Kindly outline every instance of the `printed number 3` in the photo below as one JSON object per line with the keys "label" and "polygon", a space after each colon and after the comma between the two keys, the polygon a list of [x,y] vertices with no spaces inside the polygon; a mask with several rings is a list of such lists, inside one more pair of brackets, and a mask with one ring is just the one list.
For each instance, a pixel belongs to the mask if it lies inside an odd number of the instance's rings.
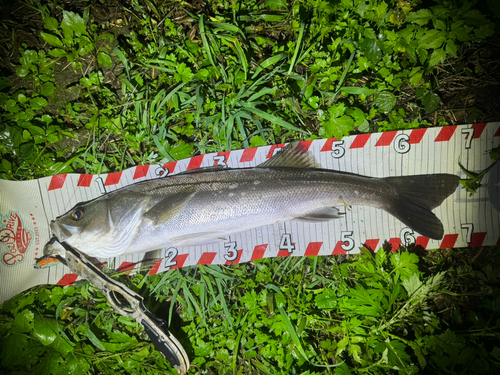
{"label": "printed number 3", "polygon": [[235,261],[238,257],[238,252],[236,248],[236,242],[229,242],[224,244],[225,248],[226,246],[226,254],[224,254],[224,258],[228,261]]}

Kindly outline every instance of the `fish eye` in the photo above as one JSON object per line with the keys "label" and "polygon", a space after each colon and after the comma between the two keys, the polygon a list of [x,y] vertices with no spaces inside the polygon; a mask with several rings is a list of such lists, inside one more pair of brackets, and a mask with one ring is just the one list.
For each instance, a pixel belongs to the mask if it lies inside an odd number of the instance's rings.
{"label": "fish eye", "polygon": [[85,209],[82,207],[78,207],[73,211],[71,215],[73,219],[78,220],[82,219],[84,217],[85,213]]}

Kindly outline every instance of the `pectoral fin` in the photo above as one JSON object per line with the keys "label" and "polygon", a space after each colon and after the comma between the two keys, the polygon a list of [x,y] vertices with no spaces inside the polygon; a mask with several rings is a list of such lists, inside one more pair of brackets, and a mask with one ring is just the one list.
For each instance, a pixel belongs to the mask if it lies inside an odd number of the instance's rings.
{"label": "pectoral fin", "polygon": [[320,222],[327,221],[335,219],[343,218],[344,213],[339,212],[339,210],[335,208],[331,207],[326,207],[302,217],[297,217],[296,220],[311,222]]}
{"label": "pectoral fin", "polygon": [[169,195],[160,201],[146,212],[142,215],[147,219],[151,220],[155,226],[161,225],[162,224],[176,216],[182,209],[185,205],[195,194],[194,189],[190,188],[179,192],[173,195]]}

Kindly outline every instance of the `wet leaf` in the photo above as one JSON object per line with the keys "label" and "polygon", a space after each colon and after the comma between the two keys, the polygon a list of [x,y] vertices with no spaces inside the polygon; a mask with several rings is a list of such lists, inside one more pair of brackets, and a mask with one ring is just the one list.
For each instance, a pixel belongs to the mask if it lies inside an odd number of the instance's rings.
{"label": "wet leaf", "polygon": [[395,95],[393,93],[389,92],[381,92],[375,96],[374,103],[374,105],[378,107],[382,113],[388,113],[393,109],[396,104],[397,99]]}
{"label": "wet leaf", "polygon": [[50,46],[55,47],[63,47],[63,44],[60,39],[56,36],[47,33],[41,32],[40,35],[44,41],[48,43]]}

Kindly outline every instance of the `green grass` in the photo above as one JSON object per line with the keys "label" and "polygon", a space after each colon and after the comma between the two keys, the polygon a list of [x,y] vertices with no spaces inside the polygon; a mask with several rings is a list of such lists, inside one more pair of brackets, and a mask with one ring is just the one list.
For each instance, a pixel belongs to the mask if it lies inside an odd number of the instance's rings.
{"label": "green grass", "polygon": [[[204,153],[326,137],[341,137],[357,133],[485,121],[495,118],[473,106],[462,118],[444,100],[466,77],[472,84],[490,80],[495,70],[475,56],[495,51],[499,12],[494,2],[341,0],[337,2],[277,0],[234,2],[216,0],[192,5],[178,1],[127,1],[116,5],[82,2],[77,8],[66,2],[28,0],[5,10],[2,32],[0,94],[0,178],[22,180],[70,172],[101,173],[117,171],[139,164],[162,163]],[[194,365],[203,373],[279,374],[496,373],[500,364],[498,276],[498,249],[486,249],[425,252],[415,248],[392,253],[382,250],[345,258],[332,257],[269,259],[236,266],[202,266],[170,271],[156,276],[114,276],[143,295],[149,308],[169,322],[170,329],[185,347]],[[63,374],[176,373],[145,337],[138,323],[117,315],[88,282],[69,287],[35,287],[2,304],[0,319],[0,368],[3,373]],[[471,191],[480,183],[482,175],[469,175]]]}

